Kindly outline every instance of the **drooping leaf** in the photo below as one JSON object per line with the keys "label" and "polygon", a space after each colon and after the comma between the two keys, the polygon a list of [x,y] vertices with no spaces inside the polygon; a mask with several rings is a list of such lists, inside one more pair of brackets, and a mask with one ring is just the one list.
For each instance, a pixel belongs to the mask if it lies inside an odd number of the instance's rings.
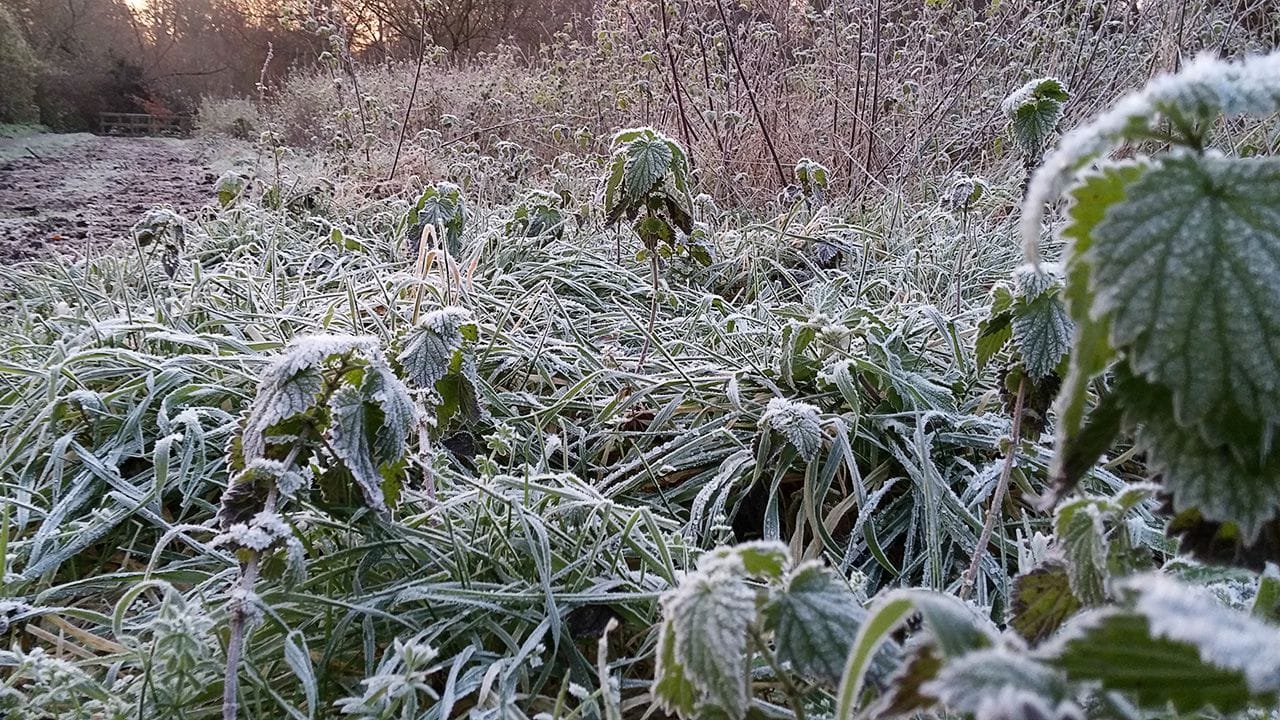
{"label": "drooping leaf", "polygon": [[1070,617],[1080,609],[1080,602],[1072,592],[1067,567],[1064,563],[1051,561],[1038,568],[1018,577],[1014,581],[1013,600],[1009,625],[1029,643],[1037,643],[1049,637]]}
{"label": "drooping leaf", "polygon": [[658,708],[664,712],[677,714],[682,718],[694,718],[699,698],[698,689],[689,678],[684,667],[676,656],[676,644],[674,624],[671,619],[666,619],[660,627],[656,655],[655,679],[652,692]]}
{"label": "drooping leaf", "polygon": [[376,429],[370,412],[377,408],[367,401],[366,396],[357,388],[345,385],[330,396],[329,407],[331,423],[326,432],[326,440],[353,478],[368,508],[379,514],[386,514],[388,510],[382,491],[383,479],[373,455],[371,436]]}
{"label": "drooping leaf", "polygon": [[1071,591],[1080,602],[1086,605],[1098,605],[1106,599],[1106,588],[1109,545],[1101,512],[1096,504],[1090,499],[1080,499],[1059,507],[1055,523],[1056,534],[1067,560],[1067,573]]}

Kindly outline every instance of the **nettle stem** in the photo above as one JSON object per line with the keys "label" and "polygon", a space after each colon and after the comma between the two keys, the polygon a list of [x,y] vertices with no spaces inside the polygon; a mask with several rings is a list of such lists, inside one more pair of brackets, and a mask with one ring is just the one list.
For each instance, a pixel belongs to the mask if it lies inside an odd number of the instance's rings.
{"label": "nettle stem", "polygon": [[974,587],[979,567],[991,538],[997,516],[1001,514],[1001,510],[1010,482],[1014,460],[1021,440],[1021,426],[1026,388],[1026,377],[1024,373],[1020,378],[1014,407],[1011,436],[1011,445],[1005,457],[997,487],[993,495],[989,509],[969,567],[963,577],[962,585],[958,594],[961,599],[967,599]]}
{"label": "nettle stem", "polygon": [[[239,579],[231,592],[229,630],[224,679],[222,714],[223,720],[236,720],[238,708],[238,672],[243,653],[246,637],[246,629],[249,612],[248,604],[252,601],[253,588],[258,576],[263,552],[250,549],[249,557],[242,565]],[[279,489],[274,485],[269,489],[261,512],[276,512]],[[296,444],[284,462],[286,468],[292,468],[302,448]]]}

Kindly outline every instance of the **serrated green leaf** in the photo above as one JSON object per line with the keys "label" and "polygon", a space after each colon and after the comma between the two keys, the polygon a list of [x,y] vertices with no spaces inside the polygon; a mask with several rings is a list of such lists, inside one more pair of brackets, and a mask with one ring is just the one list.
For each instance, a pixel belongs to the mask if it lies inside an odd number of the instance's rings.
{"label": "serrated green leaf", "polygon": [[1019,308],[1012,320],[1012,333],[1029,376],[1037,381],[1055,372],[1070,349],[1074,326],[1065,308],[1055,292],[1044,292],[1029,303]]}
{"label": "serrated green leaf", "polygon": [[1111,608],[1079,616],[1046,654],[1047,662],[1065,670],[1073,680],[1099,681],[1105,688],[1132,693],[1144,707],[1161,708],[1168,704],[1183,713],[1213,707],[1222,712],[1233,712],[1254,703],[1275,703],[1280,686],[1280,629],[1242,612],[1225,607],[1205,591],[1159,576],[1142,576],[1125,582],[1124,589],[1132,594],[1132,610]]}
{"label": "serrated green leaf", "polygon": [[633,199],[642,198],[652,191],[655,185],[666,176],[670,169],[674,156],[671,148],[664,137],[634,139],[626,148],[627,157],[624,181],[626,193]]}
{"label": "serrated green leaf", "polygon": [[377,513],[385,515],[388,511],[381,487],[383,479],[373,455],[370,438],[376,428],[370,421],[370,412],[377,408],[368,403],[364,394],[357,387],[345,386],[333,392],[329,400],[330,422],[325,434],[329,446],[350,473],[362,495],[366,506]]}
{"label": "serrated green leaf", "polygon": [[1015,579],[1011,614],[1009,625],[1030,644],[1038,643],[1051,635],[1070,617],[1080,609],[1080,602],[1072,592],[1066,564],[1059,562],[1050,562],[1045,565]]}
{"label": "serrated green leaf", "polygon": [[834,684],[839,681],[851,646],[867,614],[849,588],[818,563],[807,563],[797,568],[789,577],[785,586],[774,602],[775,641],[778,658],[789,663],[802,675]]}
{"label": "serrated green leaf", "polygon": [[1132,377],[1124,366],[1118,369],[1116,388],[1128,401],[1125,417],[1128,424],[1137,427],[1137,442],[1149,451],[1148,463],[1152,472],[1160,474],[1165,488],[1173,497],[1175,511],[1195,508],[1208,520],[1237,523],[1245,543],[1252,543],[1268,520],[1277,517],[1280,507],[1280,445],[1269,441],[1267,425],[1235,422],[1230,424],[1231,442],[1213,442],[1205,438],[1202,432],[1184,427],[1175,420],[1175,410],[1168,391]]}
{"label": "serrated green leaf", "polygon": [[1112,206],[1092,232],[1093,242],[1086,255],[1092,277],[1093,313],[1111,315],[1113,344],[1128,351],[1130,365],[1142,378],[1170,389],[1177,420],[1186,427],[1213,420],[1233,408],[1256,420],[1280,417],[1280,210],[1280,159],[1232,159],[1208,156],[1165,158],[1129,186],[1125,201]]}
{"label": "serrated green leaf", "polygon": [[1101,513],[1096,503],[1087,498],[1062,505],[1059,509],[1055,523],[1056,535],[1066,557],[1069,583],[1073,594],[1085,605],[1098,605],[1106,599],[1107,564],[1109,545]]}
{"label": "serrated green leaf", "polygon": [[718,708],[731,718],[742,719],[745,715],[748,703],[747,662],[747,629],[756,616],[755,593],[738,576],[725,572],[695,573],[687,576],[680,586],[662,597],[663,615],[671,621],[675,642],[675,659],[684,669],[684,674],[698,690],[702,705]]}
{"label": "serrated green leaf", "polygon": [[424,389],[433,388],[438,381],[450,372],[457,355],[462,349],[466,340],[462,329],[474,326],[470,313],[464,309],[451,307],[433,311],[426,314],[415,328],[407,334],[403,344],[403,349],[398,359],[405,372],[406,378],[413,386]]}

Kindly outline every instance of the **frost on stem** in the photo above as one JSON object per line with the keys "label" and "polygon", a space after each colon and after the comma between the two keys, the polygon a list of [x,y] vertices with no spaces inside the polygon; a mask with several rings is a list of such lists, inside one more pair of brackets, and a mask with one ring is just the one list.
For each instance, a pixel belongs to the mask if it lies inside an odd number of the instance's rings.
{"label": "frost on stem", "polygon": [[1021,228],[1025,255],[1029,262],[1038,261],[1040,231],[1045,206],[1057,198],[1074,179],[1085,164],[1118,143],[1151,136],[1156,122],[1161,118],[1190,116],[1198,120],[1209,119],[1216,115],[1264,115],[1280,110],[1280,52],[1249,58],[1237,63],[1223,62],[1208,54],[1199,56],[1177,74],[1158,77],[1142,89],[1127,96],[1092,121],[1068,133],[1035,173],[1024,201]]}

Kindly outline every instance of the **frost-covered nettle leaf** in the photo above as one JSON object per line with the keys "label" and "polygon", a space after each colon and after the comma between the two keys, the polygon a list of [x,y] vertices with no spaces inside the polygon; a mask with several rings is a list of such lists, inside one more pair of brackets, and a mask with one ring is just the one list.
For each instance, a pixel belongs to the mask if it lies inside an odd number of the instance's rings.
{"label": "frost-covered nettle leaf", "polygon": [[823,435],[821,419],[817,408],[807,403],[781,398],[773,398],[769,402],[759,421],[759,427],[777,432],[785,437],[806,462],[811,462],[816,458],[822,446]]}
{"label": "frost-covered nettle leaf", "polygon": [[801,674],[814,679],[833,684],[839,681],[851,646],[867,614],[847,584],[816,561],[799,565],[789,576],[781,592],[774,600],[769,612],[773,622],[778,659],[788,663]]}
{"label": "frost-covered nettle leaf", "polygon": [[219,177],[215,185],[215,192],[219,205],[224,208],[228,207],[244,194],[249,185],[249,178],[234,171],[228,171]]}
{"label": "frost-covered nettle leaf", "polygon": [[1070,350],[1074,324],[1061,300],[1062,286],[1054,267],[1025,265],[1015,270],[1013,289],[1000,284],[993,289],[990,314],[980,324],[977,348],[979,366],[985,366],[1011,339],[1028,377],[1037,382],[1057,373]]}
{"label": "frost-covered nettle leaf", "polygon": [[793,170],[794,177],[804,197],[809,198],[820,199],[828,187],[829,183],[829,171],[825,166],[805,156],[797,162]]}
{"label": "frost-covered nettle leaf", "polygon": [[1085,715],[1079,707],[1069,700],[1065,700],[1054,706],[1047,700],[1031,691],[1009,687],[1005,687],[995,694],[983,697],[977,706],[973,715],[975,720],[1085,720]]}
{"label": "frost-covered nettle leaf", "polygon": [[983,197],[988,193],[989,187],[986,181],[979,177],[962,175],[954,179],[949,190],[943,193],[940,198],[941,204],[945,209],[954,212],[966,213],[972,210]]}
{"label": "frost-covered nettle leaf", "polygon": [[1041,566],[1016,578],[1014,582],[1013,599],[1009,624],[1021,637],[1030,643],[1037,643],[1049,637],[1070,617],[1080,609],[1081,603],[1072,590],[1067,564],[1060,561],[1050,561]]}
{"label": "frost-covered nettle leaf", "polygon": [[270,488],[275,487],[282,497],[291,497],[310,482],[309,470],[301,470],[287,466],[282,462],[261,458],[256,458],[249,462],[246,468],[233,478],[224,492],[216,518],[220,528],[226,529],[235,523],[247,523],[262,509]]}
{"label": "frost-covered nettle leaf", "polygon": [[[654,691],[672,693],[657,698],[665,708],[679,712],[688,710],[688,685],[696,689],[698,697],[694,713],[680,716],[686,718],[702,716],[704,709],[715,709],[730,718],[742,719],[745,715],[749,700],[749,688],[747,672],[747,631],[756,616],[756,592],[745,583],[741,576],[714,564],[710,570],[690,573],[677,588],[663,596],[661,604],[670,632],[674,647],[673,661],[659,666]],[[668,632],[664,625],[662,638]]]}
{"label": "frost-covered nettle leaf", "polygon": [[514,209],[511,218],[506,225],[506,232],[510,235],[534,238],[546,236],[562,239],[566,220],[565,213],[567,193],[563,196],[541,190],[533,190],[528,193]]}
{"label": "frost-covered nettle leaf", "polygon": [[1043,294],[1020,308],[1012,317],[1012,333],[1028,375],[1035,381],[1055,373],[1070,350],[1074,325],[1056,291]]}
{"label": "frost-covered nettle leaf", "polygon": [[1041,153],[1054,133],[1063,113],[1063,107],[1070,97],[1064,84],[1056,78],[1042,78],[1028,82],[1008,96],[1002,103],[1002,109],[1008,118],[1016,141],[1023,152],[1034,158]]}
{"label": "frost-covered nettle leaf", "polygon": [[1280,696],[1280,629],[1247,613],[1227,608],[1205,591],[1162,576],[1148,575],[1127,580],[1121,588],[1131,595],[1124,608],[1114,607],[1091,612],[1075,618],[1042,654],[1046,662],[1065,670],[1071,679],[1097,682],[1107,689],[1131,693],[1142,705],[1156,709],[1171,705],[1182,713],[1212,708],[1229,713],[1249,707],[1273,706]]}
{"label": "frost-covered nettle leaf", "polygon": [[[264,372],[241,434],[229,449],[231,465],[247,467],[227,488],[219,514],[224,523],[242,522],[246,515],[261,510],[272,488],[286,497],[310,480],[295,475],[302,464],[315,459],[323,472],[321,478],[331,488],[336,472],[355,482],[367,507],[382,514],[387,511],[383,487],[398,477],[410,433],[419,421],[419,412],[407,389],[391,370],[375,338],[328,335],[297,338]],[[275,463],[287,453],[297,466]]]}
{"label": "frost-covered nettle leaf", "polygon": [[[933,681],[923,684],[922,693],[935,698],[949,711],[968,714],[978,713],[989,699],[1011,690],[1021,691],[1044,703],[1047,708],[1055,708],[1067,698],[1066,680],[1060,672],[1031,658],[1004,648],[986,648],[965,654],[946,663]],[[1056,713],[1048,713],[1045,718],[1059,717]]]}
{"label": "frost-covered nettle leaf", "polygon": [[666,139],[659,136],[638,138],[627,144],[624,183],[627,194],[633,199],[639,199],[653,190],[654,186],[668,174],[674,155]]}
{"label": "frost-covered nettle leaf", "polygon": [[339,356],[352,355],[365,358],[382,356],[376,338],[338,335],[314,335],[295,338],[285,349],[263,372],[242,433],[242,451],[246,463],[264,456],[276,426],[315,407],[319,403],[324,387],[324,365]]}
{"label": "frost-covered nettle leaf", "polygon": [[1101,512],[1096,505],[1088,500],[1079,500],[1060,507],[1055,522],[1056,536],[1067,560],[1068,579],[1072,593],[1084,605],[1098,605],[1107,598],[1107,563],[1110,548]]}
{"label": "frost-covered nettle leaf", "polygon": [[1171,390],[1178,421],[1188,426],[1220,420],[1210,414],[1236,409],[1259,421],[1280,415],[1280,160],[1176,157],[1161,161],[1128,186],[1126,200],[1111,207],[1092,233],[1092,243],[1084,258],[1090,267],[1094,314],[1110,316],[1112,342],[1129,353],[1129,364],[1140,377]]}
{"label": "frost-covered nettle leaf", "polygon": [[458,307],[448,307],[426,313],[417,326],[408,332],[402,343],[404,348],[397,359],[404,369],[407,381],[416,388],[431,389],[442,378],[452,372],[458,372],[462,369],[464,349],[478,339],[478,328],[469,311]]}
{"label": "frost-covered nettle leaf", "polygon": [[424,232],[428,226],[434,227],[444,246],[451,255],[458,255],[461,251],[462,236],[469,213],[461,188],[452,183],[442,181],[426,188],[410,211],[407,219],[408,235],[406,239],[408,252],[416,255]]}
{"label": "frost-covered nettle leaf", "polygon": [[[1142,89],[1120,100],[1111,109],[1066,135],[1035,174],[1024,202],[1021,225],[1026,254],[1031,258],[1037,257],[1041,223],[1046,204],[1056,198],[1089,165],[1086,161],[1101,154],[1116,143],[1152,138],[1152,130],[1161,119],[1170,119],[1175,132],[1198,132],[1197,128],[1209,127],[1214,116],[1244,114],[1264,116],[1280,110],[1280,51],[1266,55],[1249,57],[1237,63],[1224,62],[1207,53],[1198,57],[1177,74],[1160,76]],[[1194,135],[1172,138],[1180,144],[1197,149],[1204,146],[1204,138]]]}

